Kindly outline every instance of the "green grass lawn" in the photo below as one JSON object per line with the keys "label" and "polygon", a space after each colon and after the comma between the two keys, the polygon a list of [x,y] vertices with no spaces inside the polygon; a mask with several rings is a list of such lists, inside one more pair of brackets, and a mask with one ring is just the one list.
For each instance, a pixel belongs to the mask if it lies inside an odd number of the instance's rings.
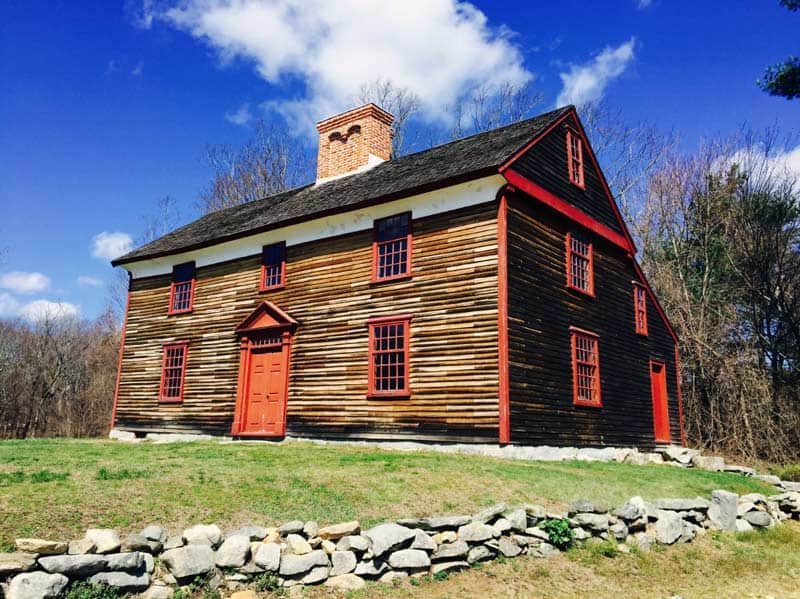
{"label": "green grass lawn", "polygon": [[565,462],[530,462],[424,452],[394,452],[369,448],[294,442],[282,444],[200,442],[171,444],[131,444],[94,440],[30,440],[0,442],[0,543],[6,544],[21,536],[80,538],[87,527],[113,527],[127,533],[151,523],[161,523],[176,533],[189,524],[217,522],[224,530],[246,523],[277,525],[291,519],[316,519],[322,524],[359,518],[365,526],[386,518],[467,513],[497,501],[538,503],[555,508],[581,497],[603,499],[615,506],[634,494],[647,498],[708,496],[712,489],[722,488],[741,493],[754,492],[775,493],[773,488],[742,476],[660,466],[635,466],[607,463]]}

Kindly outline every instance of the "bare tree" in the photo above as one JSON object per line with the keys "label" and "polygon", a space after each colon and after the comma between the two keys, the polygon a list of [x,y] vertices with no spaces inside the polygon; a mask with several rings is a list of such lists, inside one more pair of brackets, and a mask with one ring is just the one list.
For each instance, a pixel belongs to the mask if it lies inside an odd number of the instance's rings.
{"label": "bare tree", "polygon": [[396,157],[402,154],[407,142],[406,137],[408,133],[407,127],[409,119],[414,115],[419,112],[421,105],[419,97],[408,88],[395,86],[389,79],[378,78],[370,83],[362,85],[355,99],[358,104],[373,103],[395,116],[392,126],[393,138],[392,157]]}
{"label": "bare tree", "polygon": [[225,208],[262,199],[313,179],[309,154],[301,142],[287,127],[271,122],[259,121],[254,128],[253,136],[240,147],[235,149],[226,145],[211,145],[206,148],[204,161],[212,169],[212,180],[206,189],[200,193],[199,209],[203,215]]}
{"label": "bare tree", "polygon": [[480,85],[463,96],[448,110],[454,116],[454,123],[449,133],[449,139],[456,139],[493,129],[529,118],[541,103],[544,94],[535,91],[531,83],[521,84],[504,83],[498,86]]}

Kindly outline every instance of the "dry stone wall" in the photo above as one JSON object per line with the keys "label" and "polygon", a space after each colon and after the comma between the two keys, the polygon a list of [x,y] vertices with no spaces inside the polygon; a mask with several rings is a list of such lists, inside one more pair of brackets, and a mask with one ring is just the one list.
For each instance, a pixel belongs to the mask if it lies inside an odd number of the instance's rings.
{"label": "dry stone wall", "polygon": [[88,529],[82,539],[72,541],[22,538],[16,540],[16,552],[0,553],[0,581],[4,597],[11,599],[55,599],[64,595],[71,584],[86,581],[111,587],[121,594],[139,595],[147,599],[169,599],[178,588],[201,581],[225,595],[262,585],[272,588],[322,584],[333,589],[352,590],[362,588],[367,580],[390,582],[404,578],[457,571],[498,557],[513,558],[522,555],[546,558],[556,554],[570,541],[578,544],[614,539],[622,552],[634,547],[646,551],[656,544],[688,543],[710,530],[740,532],[772,527],[788,519],[800,520],[800,483],[785,481],[738,466],[727,466],[718,458],[705,458],[692,449],[668,448],[659,459],[678,466],[734,471],[777,486],[774,495],[749,494],[740,496],[724,490],[716,490],[707,498],[665,498],[650,502],[634,496],[616,509],[592,500],[574,501],[566,513],[553,513],[536,504],[513,506],[498,504],[471,515],[400,519],[365,529],[356,521],[320,526],[314,521],[290,521],[275,529],[255,525],[224,532],[216,525],[196,525],[172,536],[159,525],[146,526],[140,532],[123,537],[111,529]]}

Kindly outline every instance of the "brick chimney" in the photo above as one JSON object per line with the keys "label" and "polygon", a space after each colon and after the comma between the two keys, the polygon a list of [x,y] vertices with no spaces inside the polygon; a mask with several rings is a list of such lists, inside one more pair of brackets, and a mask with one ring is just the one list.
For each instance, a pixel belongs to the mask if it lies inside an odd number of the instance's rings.
{"label": "brick chimney", "polygon": [[317,164],[317,183],[366,169],[391,158],[392,132],[391,127],[394,116],[371,103],[326,119],[316,124],[320,135]]}

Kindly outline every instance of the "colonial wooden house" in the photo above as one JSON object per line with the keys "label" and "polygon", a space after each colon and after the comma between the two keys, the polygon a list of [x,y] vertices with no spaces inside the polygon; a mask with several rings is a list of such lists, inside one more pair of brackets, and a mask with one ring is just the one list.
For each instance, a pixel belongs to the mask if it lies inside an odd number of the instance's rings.
{"label": "colonial wooden house", "polygon": [[390,160],[392,115],[370,104],[320,122],[316,182],[258,201],[209,214],[114,261],[130,272],[130,286],[113,421],[115,428],[135,432],[184,432],[270,438],[293,436],[546,444],[649,446],[683,439],[676,336],[634,257],[636,250],[573,107],[565,107],[519,123]]}

